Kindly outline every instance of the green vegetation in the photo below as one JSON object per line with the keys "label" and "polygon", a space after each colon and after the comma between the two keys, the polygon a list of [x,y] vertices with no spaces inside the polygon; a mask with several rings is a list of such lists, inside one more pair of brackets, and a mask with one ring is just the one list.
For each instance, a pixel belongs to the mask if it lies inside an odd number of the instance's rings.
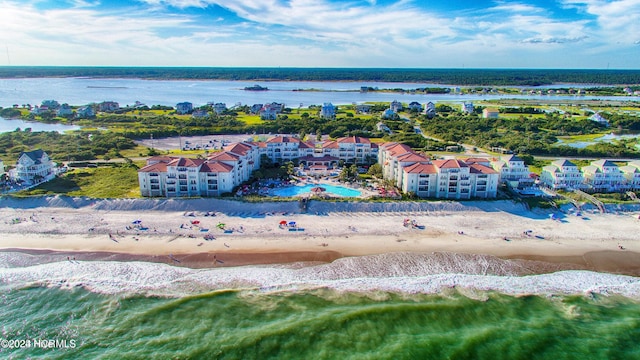
{"label": "green vegetation", "polygon": [[95,159],[99,156],[122,157],[119,151],[136,148],[136,144],[130,139],[116,133],[107,131],[91,132],[79,131],[72,134],[62,134],[55,132],[33,132],[26,130],[9,132],[0,134],[0,157],[7,163],[15,162],[21,151],[28,151],[38,148],[47,152],[52,159],[60,161],[71,161]]}
{"label": "green vegetation", "polygon": [[628,84],[640,84],[640,70],[615,70],[523,69],[415,69],[381,68],[250,68],[176,67],[31,67],[11,66],[9,67],[0,67],[0,78],[29,77],[85,77],[167,79],[200,79],[257,81],[272,80],[295,81],[363,81],[386,82],[410,82],[485,86],[490,85],[523,85],[534,86],[557,83]]}
{"label": "green vegetation", "polygon": [[[598,135],[616,129],[620,131],[640,131],[640,117],[628,114],[613,114],[609,117],[610,127],[601,124],[581,116],[575,117],[556,113],[546,113],[542,116],[527,116],[521,115],[517,118],[501,117],[497,119],[487,119],[480,117],[477,113],[466,115],[458,113],[447,113],[439,114],[432,119],[422,117],[421,127],[425,133],[450,142],[465,143],[488,149],[499,148],[510,150],[517,153],[537,155],[556,156],[613,157],[634,157],[640,154],[634,140],[622,140],[611,143],[599,143],[582,148],[575,148],[563,145],[557,145],[559,136],[569,136]],[[480,107],[475,111],[481,111]]]}
{"label": "green vegetation", "polygon": [[27,196],[61,194],[72,196],[83,196],[97,198],[131,198],[140,197],[138,181],[137,170],[144,163],[126,163],[124,164],[108,164],[109,166],[94,168],[87,168],[73,169],[59,177],[51,181],[42,184],[32,189],[20,192],[15,195],[19,196]]}

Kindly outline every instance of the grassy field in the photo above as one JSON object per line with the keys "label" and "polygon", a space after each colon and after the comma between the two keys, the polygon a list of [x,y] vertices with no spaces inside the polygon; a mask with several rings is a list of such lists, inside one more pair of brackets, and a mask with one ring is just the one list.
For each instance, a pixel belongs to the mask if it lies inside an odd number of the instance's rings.
{"label": "grassy field", "polygon": [[[17,193],[18,196],[27,196],[60,194],[72,196],[84,196],[96,198],[140,198],[137,172],[137,168],[131,166],[121,165],[92,168],[83,168],[73,169],[60,177],[29,190]],[[144,162],[140,162],[135,165],[142,166]]]}

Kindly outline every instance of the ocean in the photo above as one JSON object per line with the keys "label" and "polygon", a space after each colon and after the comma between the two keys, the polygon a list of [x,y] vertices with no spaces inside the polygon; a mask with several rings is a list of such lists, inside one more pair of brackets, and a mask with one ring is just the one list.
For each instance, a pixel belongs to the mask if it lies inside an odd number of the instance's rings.
{"label": "ocean", "polygon": [[491,257],[449,254],[400,254],[340,259],[330,264],[297,264],[205,269],[191,269],[145,262],[73,261],[38,262],[34,256],[17,253],[0,253],[0,283],[2,328],[0,358],[88,359],[416,359],[640,359],[640,280],[636,277],[580,271],[563,271],[546,274],[516,275],[522,265]]}

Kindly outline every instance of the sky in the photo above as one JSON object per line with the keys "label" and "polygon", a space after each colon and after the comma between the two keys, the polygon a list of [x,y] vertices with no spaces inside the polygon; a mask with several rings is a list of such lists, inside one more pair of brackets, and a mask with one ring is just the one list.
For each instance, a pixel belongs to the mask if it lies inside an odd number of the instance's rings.
{"label": "sky", "polygon": [[60,0],[0,0],[0,66],[201,66],[224,67],[320,67],[395,68],[544,68],[571,69],[640,69],[640,0],[550,0],[528,1],[447,0],[443,1],[419,0]]}

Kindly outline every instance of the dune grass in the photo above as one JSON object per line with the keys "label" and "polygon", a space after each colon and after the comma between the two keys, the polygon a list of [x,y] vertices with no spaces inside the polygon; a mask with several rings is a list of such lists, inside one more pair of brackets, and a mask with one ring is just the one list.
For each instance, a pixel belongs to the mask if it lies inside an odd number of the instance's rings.
{"label": "dune grass", "polygon": [[50,195],[59,194],[74,196],[83,196],[97,198],[140,198],[137,172],[137,168],[133,166],[123,165],[115,165],[96,168],[88,168],[72,169],[67,173],[46,183],[40,185],[32,189],[20,192],[15,195],[22,196]]}

